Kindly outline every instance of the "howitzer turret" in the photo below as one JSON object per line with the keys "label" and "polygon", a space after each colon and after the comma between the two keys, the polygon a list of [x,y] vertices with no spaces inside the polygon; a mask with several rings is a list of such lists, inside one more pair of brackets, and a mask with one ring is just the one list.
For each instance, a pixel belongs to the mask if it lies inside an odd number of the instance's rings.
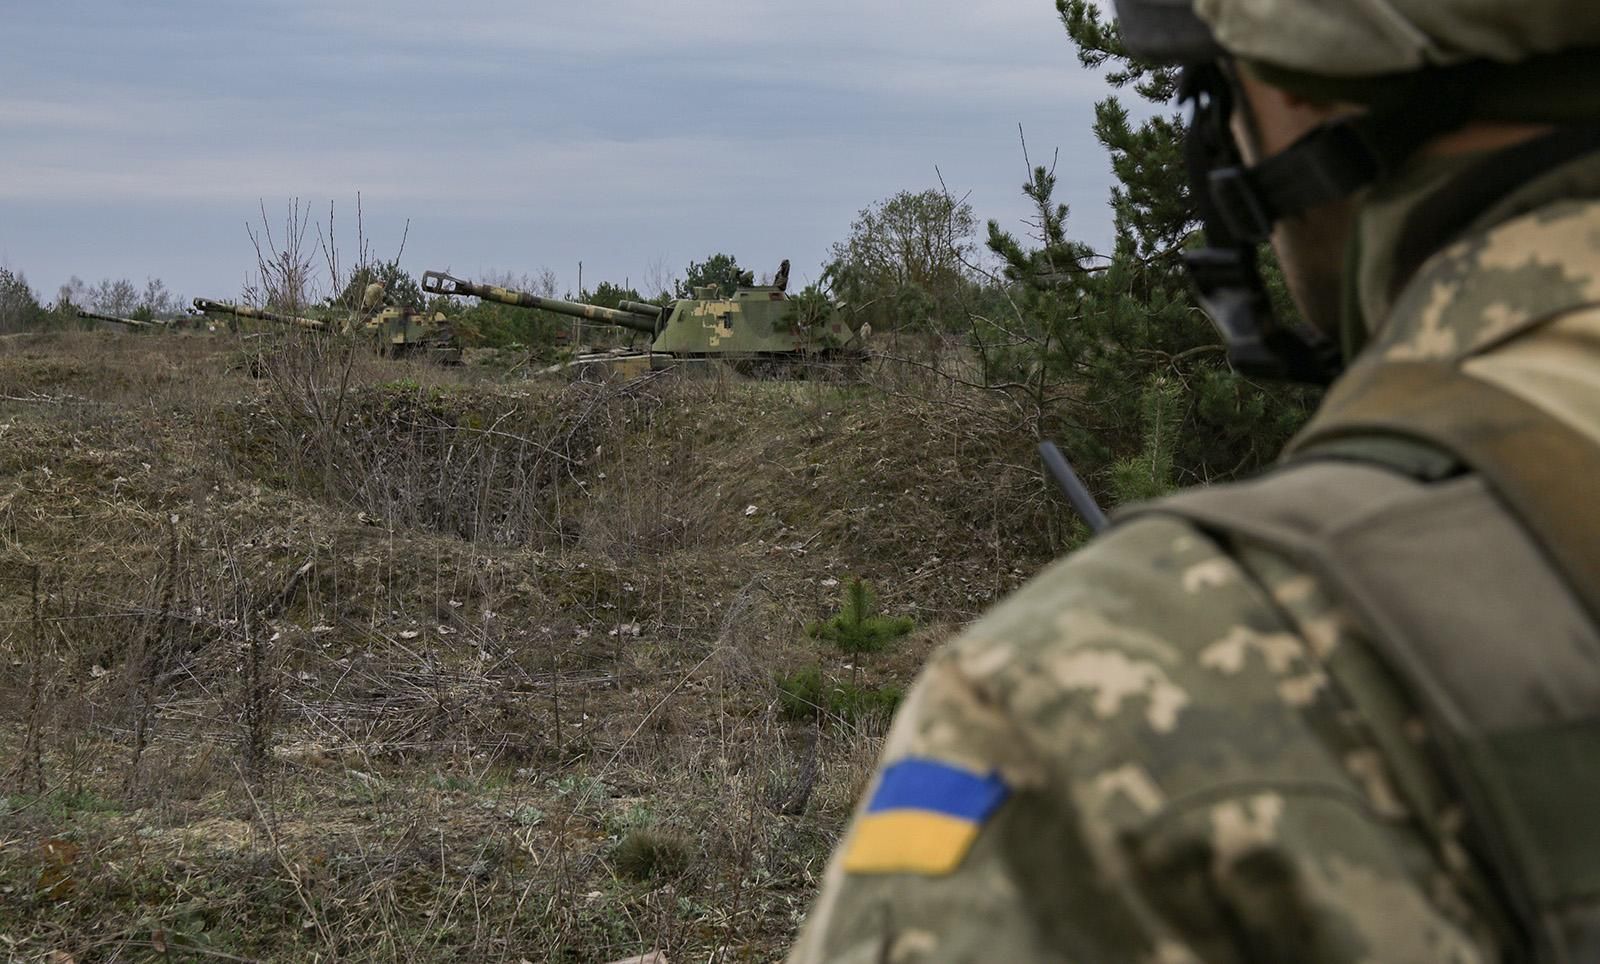
{"label": "howitzer turret", "polygon": [[86,319],[106,322],[138,329],[147,329],[165,327],[164,323],[101,314],[80,309],[76,312],[78,317]]}
{"label": "howitzer turret", "polygon": [[729,361],[742,368],[768,370],[819,364],[830,367],[858,364],[865,356],[865,329],[851,325],[837,308],[818,299],[789,299],[783,285],[744,285],[726,297],[714,288],[698,288],[691,297],[679,298],[664,306],[627,301],[614,308],[550,298],[493,285],[478,284],[429,270],[422,277],[421,289],[434,295],[471,295],[498,303],[559,313],[652,335],[651,351],[630,356],[580,356],[575,363],[631,373],[644,368],[667,368],[683,362]]}

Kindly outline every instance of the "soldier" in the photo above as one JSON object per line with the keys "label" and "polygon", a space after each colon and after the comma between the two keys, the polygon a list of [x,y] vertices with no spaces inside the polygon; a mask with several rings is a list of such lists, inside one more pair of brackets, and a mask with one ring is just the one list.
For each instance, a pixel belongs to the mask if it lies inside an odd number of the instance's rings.
{"label": "soldier", "polygon": [[[1600,4],[1590,0],[1116,0],[1122,39],[1138,56],[1185,65],[1183,93],[1196,107],[1188,154],[1209,244],[1188,257],[1198,288],[1238,367],[1316,377],[1349,365],[1279,468],[1252,482],[1201,489],[1124,513],[1108,535],[1046,571],[932,659],[904,704],[790,961],[1387,962],[1600,959],[1600,509],[1592,493],[1600,468]],[[1310,328],[1297,332],[1271,320],[1253,246],[1271,236]]]}
{"label": "soldier", "polygon": [[363,315],[369,315],[383,308],[386,298],[386,287],[383,281],[374,281],[366,285],[363,294],[361,308]]}
{"label": "soldier", "polygon": [[790,273],[790,263],[789,259],[783,259],[779,269],[773,280],[772,284],[780,291],[786,291]]}

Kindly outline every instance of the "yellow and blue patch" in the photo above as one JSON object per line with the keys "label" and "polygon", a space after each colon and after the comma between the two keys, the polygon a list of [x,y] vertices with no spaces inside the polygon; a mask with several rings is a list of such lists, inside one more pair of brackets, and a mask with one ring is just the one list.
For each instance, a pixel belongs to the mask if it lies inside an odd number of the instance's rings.
{"label": "yellow and blue patch", "polygon": [[997,774],[981,775],[947,763],[923,758],[907,758],[891,765],[882,772],[877,788],[852,833],[844,855],[844,869],[851,874],[908,873],[945,876],[956,869],[976,839],[982,826],[1009,795],[1009,790]]}

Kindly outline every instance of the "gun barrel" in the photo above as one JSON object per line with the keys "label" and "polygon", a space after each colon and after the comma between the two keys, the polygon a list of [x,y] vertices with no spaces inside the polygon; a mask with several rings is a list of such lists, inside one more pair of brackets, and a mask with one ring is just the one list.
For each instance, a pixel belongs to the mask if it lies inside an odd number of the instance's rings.
{"label": "gun barrel", "polygon": [[234,315],[238,317],[298,326],[309,330],[322,331],[327,329],[327,323],[317,319],[286,315],[248,306],[215,301],[203,298],[196,298],[193,303],[195,308],[201,311]]}
{"label": "gun barrel", "polygon": [[422,291],[437,295],[471,295],[489,301],[530,309],[537,309],[612,324],[653,335],[656,330],[660,309],[650,305],[654,312],[606,308],[600,306],[539,296],[525,292],[493,285],[486,285],[455,278],[444,272],[425,271],[421,283]]}
{"label": "gun barrel", "polygon": [[119,324],[131,327],[158,327],[153,322],[96,313],[80,309],[77,313],[78,317],[87,319],[103,321]]}
{"label": "gun barrel", "polygon": [[661,306],[653,304],[624,300],[619,303],[618,308],[623,311],[653,318],[659,318],[663,310]]}

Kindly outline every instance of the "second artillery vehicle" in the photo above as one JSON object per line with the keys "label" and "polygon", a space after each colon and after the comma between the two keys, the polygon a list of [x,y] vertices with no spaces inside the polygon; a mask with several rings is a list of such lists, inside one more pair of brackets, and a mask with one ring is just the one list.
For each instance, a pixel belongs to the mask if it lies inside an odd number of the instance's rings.
{"label": "second artillery vehicle", "polygon": [[[691,297],[675,299],[664,306],[623,300],[616,308],[540,296],[499,286],[474,283],[437,271],[427,271],[422,276],[421,290],[434,295],[468,295],[503,304],[551,312],[628,329],[652,337],[648,351],[581,354],[565,367],[582,374],[629,377],[654,369],[723,360],[746,372],[804,374],[816,369],[853,368],[866,358],[867,325],[854,325],[837,306],[787,296],[785,284],[740,286],[731,296],[723,296],[714,285],[694,289]],[[786,261],[779,278],[788,276]]]}
{"label": "second artillery vehicle", "polygon": [[345,323],[316,318],[283,314],[249,306],[196,298],[193,305],[198,311],[297,327],[316,332],[356,334],[369,339],[378,353],[385,356],[427,356],[446,363],[460,362],[462,352],[444,315],[391,306],[377,311],[358,314]]}

